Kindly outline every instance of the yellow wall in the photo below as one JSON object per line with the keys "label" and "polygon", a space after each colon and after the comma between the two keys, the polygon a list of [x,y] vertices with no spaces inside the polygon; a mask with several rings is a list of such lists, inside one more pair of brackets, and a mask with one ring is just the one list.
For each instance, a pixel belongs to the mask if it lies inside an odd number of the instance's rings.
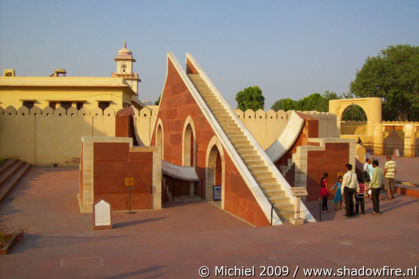
{"label": "yellow wall", "polygon": [[[60,165],[77,165],[80,157],[80,144],[82,136],[115,136],[115,111],[110,108],[106,108],[102,115],[102,110],[98,108],[91,110],[84,108],[79,111],[73,108],[66,111],[59,106],[55,111],[48,107],[42,110],[36,106],[29,111],[26,107],[20,107],[17,111],[14,107],[10,106],[6,108],[0,107],[0,158],[17,158],[35,165],[51,166],[54,162]],[[149,146],[158,110],[157,106],[146,107],[136,112],[135,121],[138,134],[145,145]]]}
{"label": "yellow wall", "polygon": [[344,112],[347,107],[354,104],[360,106],[364,111],[367,117],[367,131],[366,135],[371,137],[374,136],[375,128],[376,124],[381,123],[382,119],[382,102],[381,98],[375,97],[369,98],[344,99],[329,100],[329,112],[335,114],[337,117],[337,124],[340,129],[341,122],[341,118]]}
{"label": "yellow wall", "polygon": [[281,110],[277,112],[270,110],[266,112],[262,110],[254,111],[249,109],[244,112],[239,109],[235,109],[234,111],[238,117],[245,125],[255,138],[256,140],[263,149],[266,149],[279,137],[288,121],[288,114]]}
{"label": "yellow wall", "polygon": [[[135,93],[123,79],[118,77],[0,77],[0,106],[5,107],[10,105],[17,108],[22,106],[24,100],[30,101],[35,100],[34,105],[43,109],[48,106],[50,102],[70,101],[75,102],[83,102],[83,107],[87,108],[91,110],[98,106],[98,101],[109,101],[112,109],[116,111],[123,108],[123,103],[131,104],[131,98],[136,95]],[[73,106],[77,105],[73,102]]]}
{"label": "yellow wall", "polygon": [[110,101],[110,107],[115,110],[123,109],[123,102],[127,103],[131,103],[129,94],[124,94],[122,90],[118,88],[110,88],[106,89],[96,88],[34,88],[30,89],[26,88],[4,88],[0,87],[0,105],[4,107],[8,106],[21,107],[23,104],[23,100],[35,100],[35,106],[42,108],[48,107],[50,101],[83,101],[83,107],[91,109],[98,107],[98,101]]}
{"label": "yellow wall", "polygon": [[[280,136],[285,127],[288,122],[289,114],[282,110],[276,112],[272,110],[265,111],[259,110],[255,112],[249,109],[244,112],[239,109],[235,109],[234,111],[238,117],[252,134],[261,147],[265,150]],[[339,131],[337,124],[336,115],[324,112],[312,112],[304,111],[303,113],[311,115],[319,120],[319,138],[339,138]]]}

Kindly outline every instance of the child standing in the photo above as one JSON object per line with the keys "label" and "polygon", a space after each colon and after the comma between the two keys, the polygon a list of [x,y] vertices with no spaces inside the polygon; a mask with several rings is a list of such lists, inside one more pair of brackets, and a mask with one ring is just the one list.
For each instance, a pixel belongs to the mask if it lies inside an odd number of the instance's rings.
{"label": "child standing", "polygon": [[320,193],[320,194],[322,201],[322,212],[324,213],[328,213],[327,199],[328,195],[328,190],[327,192],[328,184],[328,173],[324,173],[320,181],[321,188]]}
{"label": "child standing", "polygon": [[338,182],[331,188],[334,189],[336,188],[336,193],[334,198],[335,210],[336,212],[338,209],[338,202],[339,204],[339,209],[342,209],[343,198],[342,197],[341,188],[342,180],[343,180],[342,176],[339,176],[338,178]]}
{"label": "child standing", "polygon": [[365,214],[364,203],[364,198],[365,186],[364,181],[362,177],[358,177],[359,191],[356,196],[356,214],[359,214],[359,207],[361,207],[361,213],[364,214]]}

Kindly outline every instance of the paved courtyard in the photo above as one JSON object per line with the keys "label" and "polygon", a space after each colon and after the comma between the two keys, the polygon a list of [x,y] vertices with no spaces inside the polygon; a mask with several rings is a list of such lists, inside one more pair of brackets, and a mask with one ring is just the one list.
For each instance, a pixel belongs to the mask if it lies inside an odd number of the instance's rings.
{"label": "paved courtyard", "polygon": [[[324,221],[300,226],[287,225],[272,227],[254,228],[207,202],[175,203],[166,209],[155,211],[142,211],[132,215],[121,212],[113,213],[114,230],[92,231],[92,216],[79,214],[76,195],[78,191],[78,168],[51,168],[33,167],[0,206],[0,224],[24,229],[25,235],[8,256],[0,256],[0,278],[198,278],[199,266],[208,266],[212,273],[209,278],[230,278],[228,277],[213,277],[214,266],[256,266],[256,274],[260,271],[259,266],[289,266],[291,279],[297,264],[299,268],[296,278],[304,278],[301,268],[314,267],[337,268],[345,265],[349,267],[381,267],[387,265],[392,267],[409,268],[419,264],[419,204],[417,199],[400,196],[393,200],[382,202],[382,216],[371,215],[371,202],[367,200],[367,214],[349,219],[343,217],[343,211],[333,212],[322,216]],[[316,211],[316,202],[308,205]],[[329,208],[334,208],[330,202]]]}

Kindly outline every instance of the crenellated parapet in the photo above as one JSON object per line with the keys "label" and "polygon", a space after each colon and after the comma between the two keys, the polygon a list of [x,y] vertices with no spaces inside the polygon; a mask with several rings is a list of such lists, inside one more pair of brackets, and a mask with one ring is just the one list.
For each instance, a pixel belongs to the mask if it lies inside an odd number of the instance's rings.
{"label": "crenellated parapet", "polygon": [[[250,109],[243,111],[239,109],[235,109],[234,111],[237,116],[245,125],[253,135],[261,146],[265,149],[267,148],[280,136],[289,120],[291,111],[286,112],[282,110],[275,111],[273,110],[264,111],[260,109],[256,111]],[[339,130],[337,122],[337,117],[334,113],[311,111],[299,112],[302,113],[307,114],[319,120],[319,137],[324,138],[339,138]]]}
{"label": "crenellated parapet", "polygon": [[[92,109],[71,107],[67,109],[60,107],[54,109],[48,106],[44,108],[36,106],[29,109],[25,106],[20,107],[9,106],[5,107],[0,107],[0,158],[17,158],[35,165],[41,165],[50,166],[54,164],[63,165],[77,165],[80,157],[80,140],[82,136],[115,136],[115,118],[116,112],[110,107],[103,110],[97,107]],[[142,141],[147,145],[149,145],[158,107],[154,108],[145,107],[140,110],[136,110],[135,122],[135,126]]]}
{"label": "crenellated parapet", "polygon": [[235,109],[234,112],[237,116],[245,125],[259,143],[263,149],[267,148],[277,139],[284,129],[288,121],[289,115],[288,113],[282,110],[276,112],[273,110],[264,111],[260,109],[256,111],[250,109],[243,111],[239,109]]}

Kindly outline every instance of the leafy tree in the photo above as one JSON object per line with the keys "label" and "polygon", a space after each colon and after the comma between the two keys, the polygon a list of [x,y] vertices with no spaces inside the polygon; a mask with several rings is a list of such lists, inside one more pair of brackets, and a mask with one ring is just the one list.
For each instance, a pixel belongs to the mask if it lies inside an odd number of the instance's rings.
{"label": "leafy tree", "polygon": [[277,101],[272,105],[271,109],[276,110],[274,111],[282,110],[286,111],[291,110],[298,110],[298,102],[289,98],[285,98],[287,99],[281,99]]}
{"label": "leafy tree", "polygon": [[285,111],[292,110],[310,111],[314,110],[315,111],[320,111],[327,112],[329,108],[329,100],[343,98],[339,96],[334,92],[326,90],[322,96],[320,93],[314,93],[297,101],[289,98],[277,100],[272,106],[271,109],[277,111],[281,109]]}
{"label": "leafy tree", "polygon": [[264,107],[264,97],[262,94],[262,90],[257,86],[253,86],[244,89],[236,94],[237,107],[243,111],[248,110],[246,109],[251,109],[255,111],[259,109],[263,109]]}
{"label": "leafy tree", "polygon": [[383,98],[383,118],[386,120],[404,120],[419,121],[419,46],[397,45],[395,46],[390,46],[375,57],[368,57],[365,62],[361,70],[357,72],[356,78],[351,84],[351,92],[358,97],[379,97]]}
{"label": "leafy tree", "polygon": [[303,111],[314,111],[312,110],[321,111],[327,111],[328,109],[328,100],[318,93],[314,93],[298,101],[299,105],[299,109]]}
{"label": "leafy tree", "polygon": [[155,105],[159,105],[160,101],[160,97],[161,99],[160,95],[159,98],[155,101]]}

